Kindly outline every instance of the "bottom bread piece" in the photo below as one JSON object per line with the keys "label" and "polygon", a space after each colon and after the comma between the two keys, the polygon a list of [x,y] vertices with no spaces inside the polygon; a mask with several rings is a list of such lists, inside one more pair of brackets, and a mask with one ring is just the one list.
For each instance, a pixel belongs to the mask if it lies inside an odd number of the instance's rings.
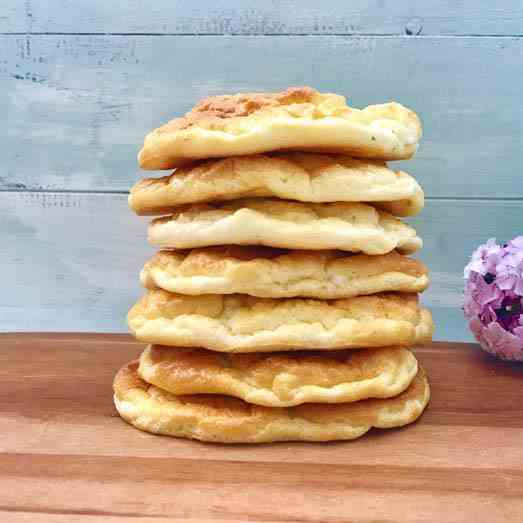
{"label": "bottom bread piece", "polygon": [[416,358],[407,348],[393,347],[331,351],[315,351],[241,354],[227,354],[196,348],[184,348],[153,345],[146,348],[140,358],[138,373],[145,381],[175,395],[198,394],[219,394],[237,397],[249,403],[270,407],[288,407],[306,403],[345,403],[371,398],[389,398],[402,393],[416,376],[418,369]]}
{"label": "bottom bread piece", "polygon": [[289,408],[273,408],[256,406],[228,396],[210,395],[177,396],[150,385],[138,376],[138,361],[133,361],[124,366],[117,374],[113,384],[115,405],[122,418],[139,429],[153,433],[223,443],[257,443],[281,441],[315,441],[348,440],[360,437],[373,427],[388,428],[403,426],[416,420],[422,413],[430,398],[430,389],[426,375],[421,367],[409,387],[398,396],[388,399],[370,399],[352,403],[336,404],[309,403]]}

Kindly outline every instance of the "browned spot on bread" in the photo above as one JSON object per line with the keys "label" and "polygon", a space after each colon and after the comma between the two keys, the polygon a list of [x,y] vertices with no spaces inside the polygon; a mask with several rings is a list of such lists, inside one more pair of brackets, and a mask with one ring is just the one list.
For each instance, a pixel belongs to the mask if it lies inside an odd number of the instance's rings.
{"label": "browned spot on bread", "polygon": [[187,128],[204,120],[210,123],[214,120],[218,120],[235,117],[248,116],[263,108],[309,102],[319,92],[309,87],[291,87],[279,93],[243,93],[232,95],[211,96],[202,100],[189,112],[183,117],[172,120],[157,130],[161,133],[164,133]]}

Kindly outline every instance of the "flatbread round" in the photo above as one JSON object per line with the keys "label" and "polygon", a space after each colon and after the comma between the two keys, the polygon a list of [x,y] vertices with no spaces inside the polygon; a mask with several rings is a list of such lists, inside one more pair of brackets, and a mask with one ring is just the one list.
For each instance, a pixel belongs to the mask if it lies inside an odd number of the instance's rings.
{"label": "flatbread round", "polygon": [[178,209],[170,216],[154,219],[149,226],[149,241],[157,247],[182,249],[232,244],[239,245],[262,245],[281,248],[315,250],[336,249],[373,255],[384,254],[396,249],[403,254],[410,254],[422,247],[422,241],[413,228],[393,216],[370,205],[358,203],[331,203],[319,204],[287,201],[274,199],[255,198],[216,204],[196,204]]}
{"label": "flatbread round", "polygon": [[223,352],[257,352],[306,349],[310,350],[376,347],[398,345],[405,346],[431,340],[433,325],[429,311],[420,308],[417,294],[390,293],[339,300],[285,299],[270,299],[256,298],[244,295],[212,295],[186,296],[157,290],[147,292],[128,312],[128,324],[132,333],[138,340],[153,344],[187,347],[200,347]]}
{"label": "flatbread round", "polygon": [[424,204],[424,195],[422,189],[413,177],[402,171],[393,172],[383,162],[355,159],[347,156],[289,152],[284,154],[241,156],[208,160],[177,169],[171,176],[143,179],[134,185],[129,196],[129,205],[138,215],[159,215],[171,213],[174,207],[195,203],[257,197],[269,197],[315,203],[336,202],[371,202],[379,208],[397,216],[412,216],[420,212]]}
{"label": "flatbread round", "polygon": [[198,394],[219,394],[237,397],[249,403],[270,407],[288,407],[308,403],[346,403],[371,398],[388,398],[400,394],[408,387],[418,371],[417,360],[408,349],[397,347],[336,351],[316,351],[244,354],[225,354],[198,348],[185,348],[154,345],[146,347],[140,358],[138,373],[143,380],[162,389],[177,395]]}
{"label": "flatbread round", "polygon": [[413,422],[421,415],[430,398],[430,388],[425,374],[421,368],[416,377],[403,393],[391,399],[371,399],[352,403],[336,404],[311,403],[289,408],[271,408],[251,405],[238,399],[226,396],[206,395],[175,396],[143,381],[137,374],[138,361],[127,364],[119,371],[113,383],[115,405],[122,418],[139,429],[153,433],[223,443],[257,443],[281,441],[315,441],[348,440],[360,437],[373,427],[382,428],[400,427]]}
{"label": "flatbread round", "polygon": [[252,296],[273,298],[306,297],[325,299],[337,299],[392,291],[403,292],[421,292],[427,288],[429,281],[426,267],[420,262],[393,251],[385,255],[371,256],[363,254],[354,255],[341,251],[290,251],[265,247],[233,246],[218,246],[184,251],[166,250],[157,252],[145,265],[140,274],[141,283],[148,289],[163,289],[170,292],[190,295],[209,294],[248,294]]}
{"label": "flatbread round", "polygon": [[419,119],[414,112],[395,102],[369,106],[361,110],[348,107],[343,96],[327,93],[321,93],[309,87],[297,87],[278,93],[242,93],[235,95],[213,96],[203,100],[182,118],[175,119],[148,134],[145,138],[143,147],[138,156],[139,166],[145,169],[168,169],[176,167],[195,159],[253,154],[278,150],[292,150],[341,153],[356,157],[389,160],[408,159],[415,153],[422,133]]}

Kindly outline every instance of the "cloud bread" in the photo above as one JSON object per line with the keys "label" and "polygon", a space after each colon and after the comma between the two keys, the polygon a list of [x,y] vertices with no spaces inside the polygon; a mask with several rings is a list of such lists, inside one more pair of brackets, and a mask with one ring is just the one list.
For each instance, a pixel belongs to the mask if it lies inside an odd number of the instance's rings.
{"label": "cloud bread", "polygon": [[385,254],[395,249],[404,254],[409,254],[421,248],[422,242],[414,229],[388,213],[381,211],[370,205],[358,203],[334,203],[316,204],[273,199],[255,198],[216,204],[196,204],[178,209],[170,216],[154,219],[150,224],[148,234],[149,240],[154,246],[182,249],[230,244],[243,245],[263,245],[282,248],[315,250],[332,249],[365,253],[371,255]]}
{"label": "cloud bread", "polygon": [[172,175],[160,178],[150,178],[139,181],[131,190],[129,197],[129,205],[138,215],[155,215],[168,214],[174,207],[187,204],[221,200],[231,200],[249,197],[270,197],[316,203],[341,201],[354,202],[372,202],[381,209],[399,216],[412,216],[422,210],[424,203],[424,193],[414,178],[402,171],[393,172],[382,162],[356,159],[340,155],[323,155],[307,153],[285,153],[276,155],[241,156],[209,160],[177,169]]}
{"label": "cloud bread", "polygon": [[327,301],[307,299],[272,299],[256,298],[244,295],[211,295],[189,296],[174,294],[161,290],[150,290],[129,311],[127,319],[131,332],[137,339],[148,343],[182,347],[200,347],[223,352],[256,352],[305,349],[309,350],[377,347],[397,345],[407,346],[417,342],[429,341],[432,336],[433,325],[430,312],[420,308],[417,294],[391,293]]}
{"label": "cloud bread", "polygon": [[417,361],[413,354],[405,348],[395,347],[326,352],[317,351],[245,354],[225,354],[198,348],[178,348],[153,345],[147,347],[140,357],[138,373],[143,380],[162,389],[177,395],[196,394],[220,394],[237,397],[249,403],[270,407],[288,407],[308,403],[345,403],[370,398],[388,398],[402,393],[409,385],[418,371]]}
{"label": "cloud bread", "polygon": [[204,99],[182,118],[176,118],[147,135],[138,157],[139,166],[145,169],[168,169],[182,165],[190,160],[252,154],[278,150],[302,150],[348,154],[355,157],[394,160],[410,158],[415,152],[422,133],[419,119],[414,112],[397,103],[390,103],[369,106],[361,110],[348,107],[343,96],[327,93],[321,93],[309,87],[294,87],[278,93],[242,93],[235,95],[214,96]]}
{"label": "cloud bread", "polygon": [[421,415],[430,398],[430,389],[426,375],[421,368],[409,387],[401,395],[388,399],[370,399],[357,402],[338,404],[310,403],[288,408],[271,408],[253,405],[233,397],[217,395],[200,395],[176,396],[144,382],[137,373],[138,362],[134,361],[123,367],[117,374],[113,384],[115,405],[121,417],[129,423],[142,430],[158,434],[224,443],[256,443],[282,441],[315,441],[348,440],[363,436],[371,427],[384,428],[400,427],[413,422]]}
{"label": "cloud bread", "polygon": [[426,267],[420,262],[393,251],[385,255],[373,256],[362,254],[355,255],[341,251],[291,251],[258,246],[219,246],[184,251],[159,251],[145,265],[140,274],[141,283],[148,289],[161,288],[170,292],[190,295],[207,294],[247,294],[259,297],[282,298],[299,296],[324,299],[347,298],[387,291],[410,292],[422,292],[429,284]]}

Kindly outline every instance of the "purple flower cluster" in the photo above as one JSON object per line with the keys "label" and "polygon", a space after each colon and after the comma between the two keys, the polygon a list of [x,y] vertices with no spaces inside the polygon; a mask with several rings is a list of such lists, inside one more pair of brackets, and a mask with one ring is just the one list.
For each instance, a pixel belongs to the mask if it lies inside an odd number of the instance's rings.
{"label": "purple flower cluster", "polygon": [[498,245],[494,239],[489,239],[486,244],[480,246],[476,249],[464,271],[465,282],[465,292],[464,311],[472,332],[483,349],[503,359],[523,361],[523,236],[519,236],[503,246]]}

